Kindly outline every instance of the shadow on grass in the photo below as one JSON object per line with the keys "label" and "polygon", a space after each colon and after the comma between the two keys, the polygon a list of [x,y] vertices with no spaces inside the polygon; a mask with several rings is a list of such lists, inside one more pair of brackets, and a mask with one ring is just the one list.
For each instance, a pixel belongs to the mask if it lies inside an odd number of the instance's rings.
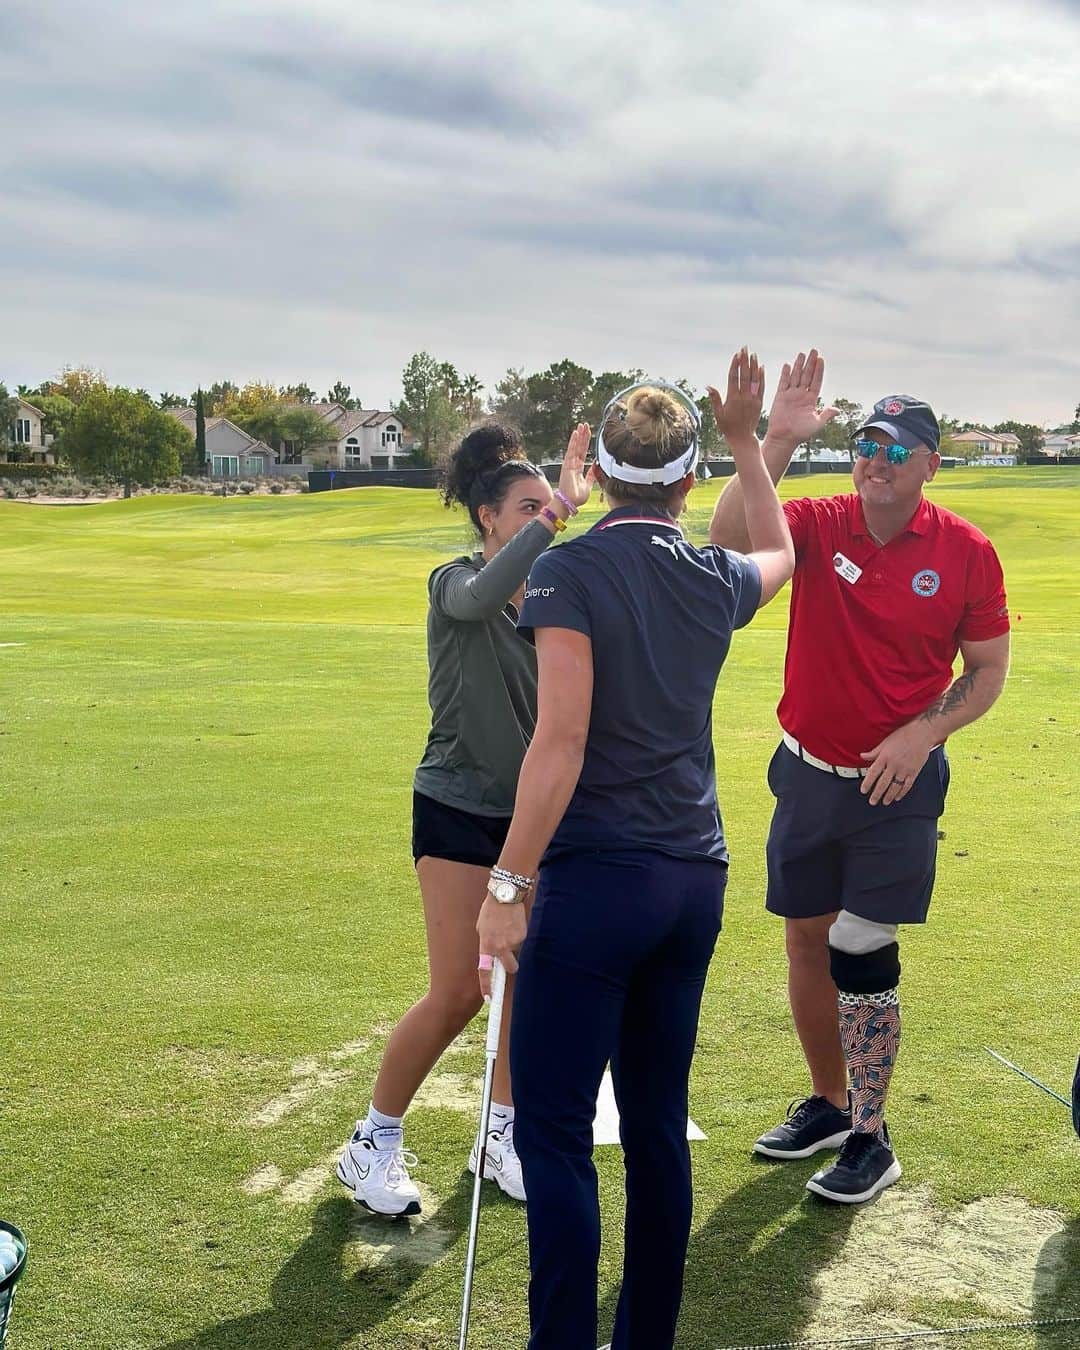
{"label": "shadow on grass", "polygon": [[[813,1279],[817,1271],[836,1259],[852,1223],[852,1207],[817,1202],[804,1191],[809,1171],[796,1165],[755,1164],[756,1176],[714,1210],[706,1223],[690,1238],[677,1343],[681,1350],[713,1350],[721,1346],[769,1343],[798,1339],[814,1311]],[[601,1343],[610,1338],[617,1300],[617,1290],[605,1302],[600,1313]]]}
{"label": "shadow on grass", "polygon": [[[1071,1221],[1062,1232],[1048,1239],[1041,1250],[1035,1271],[1031,1317],[1038,1319],[1080,1317],[1080,1218]],[[1080,1321],[1056,1327],[1050,1326],[1037,1330],[1039,1350],[1075,1350],[1080,1344]]]}
{"label": "shadow on grass", "polygon": [[[311,1233],[275,1277],[270,1290],[271,1306],[209,1327],[186,1339],[170,1342],[158,1350],[318,1350],[332,1350],[354,1340],[400,1310],[401,1297],[430,1267],[405,1261],[393,1261],[348,1277],[342,1270],[343,1249],[356,1237],[354,1202],[344,1197],[324,1200],[314,1212]],[[429,1222],[455,1235],[463,1234],[467,1227],[472,1185],[472,1175],[464,1174],[455,1189],[432,1214]],[[460,1270],[455,1265],[452,1276],[456,1289],[460,1279]]]}

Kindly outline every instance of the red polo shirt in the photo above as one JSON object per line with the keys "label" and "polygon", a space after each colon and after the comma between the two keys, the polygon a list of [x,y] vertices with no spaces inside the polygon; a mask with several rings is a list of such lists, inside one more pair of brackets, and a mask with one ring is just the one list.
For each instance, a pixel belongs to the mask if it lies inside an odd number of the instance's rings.
{"label": "red polo shirt", "polygon": [[882,548],[869,535],[857,493],[826,498],[789,500],[784,507],[796,550],[783,695],[778,710],[779,723],[814,756],[842,767],[865,767],[860,755],[925,710],[950,685],[960,641],[985,641],[1008,632],[1009,622],[1001,565],[989,540],[970,523],[924,499],[903,531]]}

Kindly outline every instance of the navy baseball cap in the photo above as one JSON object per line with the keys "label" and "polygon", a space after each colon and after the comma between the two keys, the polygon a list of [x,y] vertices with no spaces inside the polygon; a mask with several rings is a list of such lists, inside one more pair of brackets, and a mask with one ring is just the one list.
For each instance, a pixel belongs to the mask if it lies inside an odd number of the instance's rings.
{"label": "navy baseball cap", "polygon": [[855,433],[856,437],[868,429],[878,429],[893,437],[895,442],[912,451],[922,444],[935,453],[939,450],[940,430],[935,414],[928,404],[908,395],[896,394],[881,399],[874,406],[872,414]]}

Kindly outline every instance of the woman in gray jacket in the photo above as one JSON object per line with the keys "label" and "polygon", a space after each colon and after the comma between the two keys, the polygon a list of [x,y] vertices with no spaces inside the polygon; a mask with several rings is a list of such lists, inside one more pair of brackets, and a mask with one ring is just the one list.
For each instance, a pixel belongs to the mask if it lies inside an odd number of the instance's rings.
{"label": "woman in gray jacket", "polygon": [[[413,853],[424,906],[430,969],[429,991],[403,1016],[388,1040],[367,1117],[359,1121],[337,1164],[337,1174],[358,1202],[374,1212],[394,1216],[420,1213],[420,1195],[407,1170],[417,1159],[403,1149],[403,1118],[411,1100],[439,1057],[479,1010],[477,923],[491,866],[497,861],[514,809],[517,778],[536,720],[536,660],[534,648],[516,632],[516,624],[530,567],[590,495],[593,478],[584,471],[590,428],[580,424],[571,436],[555,493],[542,473],[526,459],[518,432],[494,421],[471,430],[450,458],[443,488],[445,505],[466,507],[482,547],[437,568],[429,577],[428,652],[432,729],[413,783]],[[513,1109],[507,1053],[510,997],[494,1082],[485,1171],[508,1195],[525,1200],[520,1166],[513,1143]],[[469,1169],[478,1164],[475,1144]]]}

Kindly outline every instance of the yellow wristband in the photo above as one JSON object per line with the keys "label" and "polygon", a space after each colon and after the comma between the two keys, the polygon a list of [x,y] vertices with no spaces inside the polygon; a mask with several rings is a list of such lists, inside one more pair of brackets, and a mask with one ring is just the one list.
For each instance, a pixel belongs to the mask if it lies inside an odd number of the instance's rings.
{"label": "yellow wristband", "polygon": [[566,527],[566,522],[554,513],[549,507],[544,507],[540,514],[549,521],[551,522],[557,532],[565,531]]}

